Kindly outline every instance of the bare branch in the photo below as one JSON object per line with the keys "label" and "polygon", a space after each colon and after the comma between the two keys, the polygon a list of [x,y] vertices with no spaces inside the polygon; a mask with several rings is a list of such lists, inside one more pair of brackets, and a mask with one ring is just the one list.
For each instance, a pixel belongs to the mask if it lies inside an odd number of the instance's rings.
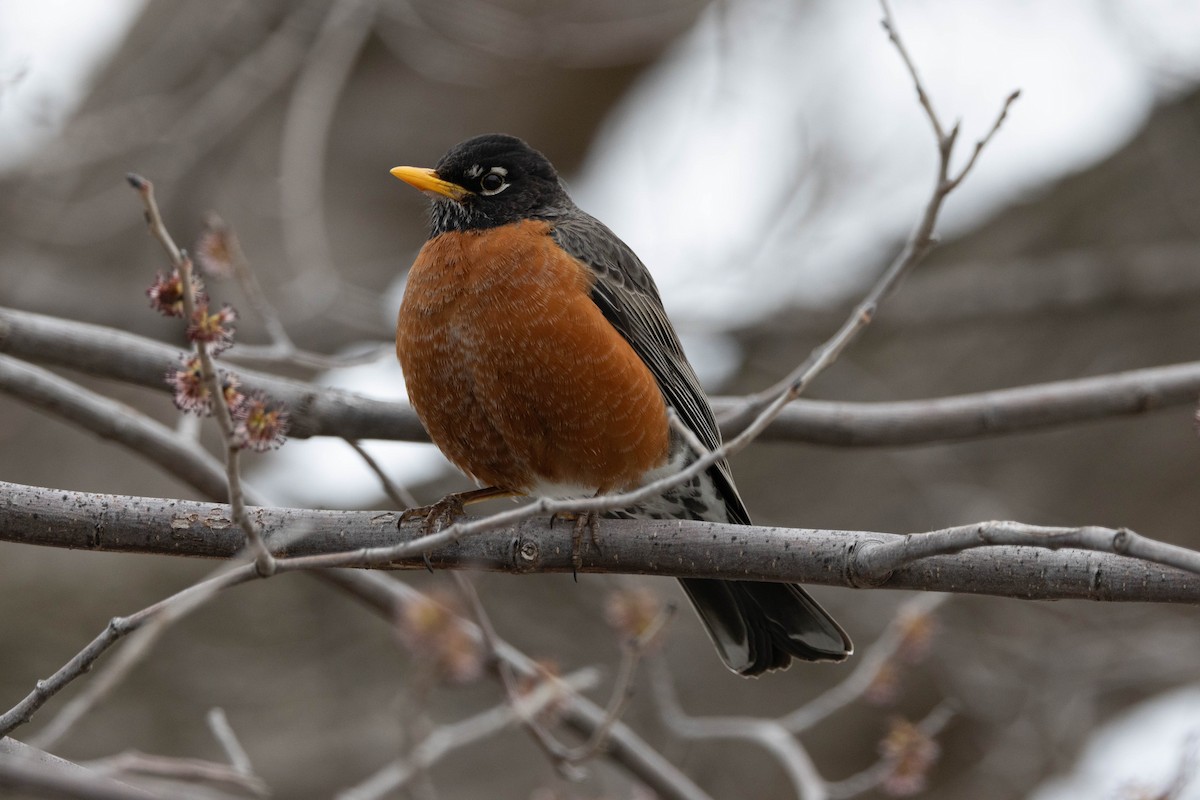
{"label": "bare branch", "polygon": [[[709,796],[625,724],[617,721],[609,731],[605,756],[619,764],[664,800],[712,800]],[[316,573],[319,577],[351,594],[354,598],[369,605],[388,621],[395,620],[402,605],[422,596],[417,591],[380,573],[345,570],[327,570]],[[586,698],[573,693],[565,696],[560,710],[564,724],[586,737],[591,735],[606,718],[603,710]],[[544,678],[544,670],[529,657],[500,639],[493,638],[493,651],[501,663],[505,664],[518,674],[535,679]],[[483,637],[479,627],[465,620],[459,621],[474,637]]]}
{"label": "bare branch", "polygon": [[173,782],[202,784],[220,790],[228,790],[259,797],[270,796],[270,790],[262,779],[252,775],[244,774],[232,766],[200,759],[159,756],[131,750],[112,756],[87,762],[85,766],[107,775],[137,775],[169,780]]}
{"label": "bare branch", "polygon": [[41,706],[75,679],[91,669],[98,659],[120,639],[138,630],[161,615],[168,612],[175,616],[184,614],[204,603],[222,589],[255,578],[256,574],[252,566],[243,566],[226,571],[183,590],[163,600],[126,617],[113,617],[106,628],[76,655],[48,679],[38,681],[33,691],[11,709],[0,716],[0,737],[8,735],[17,727],[28,722]]}
{"label": "bare branch", "polygon": [[904,604],[883,634],[870,645],[859,659],[853,671],[839,683],[818,697],[779,719],[779,723],[792,733],[800,733],[813,727],[838,710],[861,698],[876,678],[883,667],[893,656],[904,640],[905,627],[911,614],[928,614],[950,597],[945,594],[923,594],[913,598]]}
{"label": "bare branch", "polygon": [[881,23],[891,42],[901,57],[912,79],[919,102],[932,127],[936,141],[941,145],[947,137],[940,120],[932,104],[931,98],[925,88],[914,63],[898,33],[887,0],[879,0],[884,16]]}
{"label": "bare branch", "polygon": [[[1084,599],[1135,602],[1200,602],[1200,579],[1193,573],[1113,554],[1112,540],[1131,541],[1131,534],[1088,527],[1076,546],[1096,548],[1094,552],[1071,549],[1067,539],[1023,535],[1009,542],[979,538],[1029,528],[1015,523],[988,523],[960,528],[953,556],[918,550],[923,535],[742,526],[699,521],[606,520],[602,552],[585,553],[580,572],[767,580],[855,587],[910,589],[998,595],[1028,599]],[[81,493],[0,483],[0,541],[94,550],[228,559],[243,548],[243,538],[232,524],[228,505]],[[315,563],[425,570],[422,548],[390,561],[375,561],[370,553],[393,553],[387,545],[395,541],[397,514],[389,511],[351,511],[257,508],[252,512],[279,559],[279,572],[312,568]],[[569,529],[541,518],[497,528],[428,552],[433,567],[520,573],[573,571]],[[1185,566],[1197,557],[1196,552],[1156,542],[1163,556]],[[419,520],[402,526],[400,537],[419,536]]]}
{"label": "bare branch", "polygon": [[234,769],[244,775],[254,775],[253,766],[246,752],[229,722],[223,709],[214,706],[206,716],[206,720],[212,733],[222,748]]}
{"label": "bare branch", "polygon": [[870,575],[885,575],[891,570],[916,561],[939,555],[960,553],[971,549],[1001,545],[1053,549],[1072,548],[1111,553],[1200,574],[1200,552],[1144,537],[1130,530],[1089,526],[1077,528],[1038,526],[1008,521],[993,521],[954,527],[921,534],[911,534],[890,542],[866,547],[859,554],[859,562]]}
{"label": "bare branch", "polygon": [[[808,442],[837,446],[895,446],[1002,435],[1121,415],[1140,414],[1169,407],[1193,404],[1200,391],[1200,361],[966,395],[888,403],[837,402],[796,399],[763,431],[763,440]],[[181,350],[119,330],[0,307],[0,353],[115,379],[167,392],[162,375],[178,363]],[[428,441],[411,406],[371,399],[342,390],[319,387],[250,370],[236,371],[246,389],[260,389],[289,406],[292,438],[326,435],[357,439]],[[717,397],[712,405],[722,416],[722,430],[727,436],[738,433],[748,421],[744,399]]]}
{"label": "bare branch", "polygon": [[661,716],[671,730],[681,737],[694,740],[707,739],[743,740],[757,743],[773,755],[787,774],[801,800],[825,800],[828,796],[825,783],[804,747],[778,721],[753,717],[693,717],[686,714],[679,702],[669,668],[662,657],[651,660],[651,670],[655,688],[653,696],[658,704]]}
{"label": "bare branch", "polygon": [[[902,250],[878,279],[835,334],[813,351],[805,361],[784,379],[773,386],[747,399],[732,421],[735,427],[747,426],[738,439],[755,426],[747,420],[765,417],[772,419],[780,413],[785,405],[800,396],[817,376],[834,363],[841,354],[873,320],[880,306],[896,289],[905,276],[921,262],[936,245],[935,228],[943,203],[960,183],[977,160],[979,154],[998,129],[1019,93],[1010,95],[992,129],[977,145],[966,166],[956,177],[950,178],[950,162],[959,131],[957,124],[947,132],[939,119],[913,62],[899,35],[886,0],[880,0],[884,15],[883,26],[903,60],[915,84],[919,100],[933,129],[939,156],[937,180],[920,218]],[[736,452],[737,447],[731,447],[729,452]]]}
{"label": "bare branch", "polygon": [[598,682],[598,671],[588,668],[559,679],[547,680],[534,689],[515,699],[459,722],[443,725],[435,729],[413,749],[408,757],[389,764],[366,781],[338,795],[339,800],[376,800],[402,787],[416,775],[427,769],[449,753],[496,734],[510,726],[539,713],[547,707],[561,701],[566,690],[579,691],[590,688]]}
{"label": "bare branch", "polygon": [[33,796],[75,798],[79,800],[160,800],[161,796],[98,773],[79,764],[68,761],[14,739],[0,736],[0,790],[14,790]]}
{"label": "bare branch", "polygon": [[[167,370],[177,366],[183,350],[115,329],[64,320],[13,309],[0,309],[0,352],[41,363],[74,369],[166,392],[163,377]],[[359,439],[377,438],[428,441],[415,412],[407,405],[383,402],[335,389],[326,388],[239,368],[237,374],[246,389],[263,391],[273,398],[288,405],[291,424],[288,436],[302,438],[315,435],[329,435]]]}
{"label": "bare branch", "polygon": [[[146,458],[207,497],[215,500],[227,497],[227,485],[223,466],[202,450],[190,439],[125,405],[96,393],[46,370],[0,354],[0,391],[120,444]],[[251,490],[246,489],[250,502],[261,503],[261,498]]]}
{"label": "bare branch", "polygon": [[957,175],[949,179],[947,190],[955,188],[960,184],[974,166],[979,155],[995,135],[1007,117],[1011,106],[1020,97],[1020,89],[1012,91],[1005,100],[997,117],[986,135],[977,141],[969,158]]}
{"label": "bare branch", "polygon": [[[195,351],[201,363],[203,375],[210,399],[210,405],[225,445],[226,478],[230,502],[234,516],[255,555],[256,566],[262,576],[270,576],[274,570],[273,559],[254,523],[246,513],[245,498],[240,475],[240,445],[236,440],[233,421],[222,384],[222,380],[206,342],[196,340]],[[147,223],[151,233],[160,243],[180,275],[183,292],[184,319],[191,321],[198,306],[192,279],[192,261],[177,246],[163,222],[154,194],[153,183],[131,172],[126,179],[138,193],[144,206]]]}
{"label": "bare branch", "polygon": [[[836,446],[900,446],[975,439],[1056,427],[1121,415],[1140,414],[1176,405],[1191,405],[1200,391],[1200,361],[977,393],[920,400],[891,402],[841,402],[802,399],[794,402],[768,430],[764,439],[798,441]],[[734,409],[742,402],[735,398],[716,398],[713,406],[718,409]]]}
{"label": "bare branch", "polygon": [[392,480],[373,457],[367,452],[357,440],[347,439],[347,443],[363,460],[376,476],[389,499],[396,505],[397,509],[416,508],[419,504],[415,497],[404,487]]}

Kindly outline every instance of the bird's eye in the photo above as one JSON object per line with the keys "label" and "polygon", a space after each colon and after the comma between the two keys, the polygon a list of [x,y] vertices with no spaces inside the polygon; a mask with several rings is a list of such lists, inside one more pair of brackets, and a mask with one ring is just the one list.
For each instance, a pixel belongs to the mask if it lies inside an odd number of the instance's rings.
{"label": "bird's eye", "polygon": [[493,195],[498,193],[509,186],[505,179],[505,172],[498,168],[494,168],[480,179],[480,184],[483,195]]}

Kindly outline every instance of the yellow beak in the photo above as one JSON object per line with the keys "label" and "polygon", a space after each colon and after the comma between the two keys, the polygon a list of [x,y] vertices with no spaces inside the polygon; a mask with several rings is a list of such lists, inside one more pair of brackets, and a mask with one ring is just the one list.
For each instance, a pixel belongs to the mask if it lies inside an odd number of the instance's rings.
{"label": "yellow beak", "polygon": [[390,170],[392,175],[421,191],[457,201],[461,200],[472,192],[456,184],[441,179],[433,169],[404,166],[399,166]]}

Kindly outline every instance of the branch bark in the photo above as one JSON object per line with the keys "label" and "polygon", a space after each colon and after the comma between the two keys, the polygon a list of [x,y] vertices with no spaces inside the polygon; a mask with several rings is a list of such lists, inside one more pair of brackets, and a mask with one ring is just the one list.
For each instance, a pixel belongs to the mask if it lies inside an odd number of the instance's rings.
{"label": "branch bark", "polygon": [[[1115,553],[1134,533],[1100,528],[1044,529],[1010,523],[983,523],[928,535],[758,527],[681,520],[659,521],[608,520],[603,523],[601,551],[591,548],[582,557],[581,572],[643,574],[798,582],[858,588],[912,589],[993,595],[1027,599],[1084,599],[1112,601],[1200,603],[1200,575]],[[0,541],[101,551],[216,558],[230,558],[242,550],[243,538],[231,521],[229,507],[221,504],[93,494],[0,483]],[[385,565],[358,559],[364,548],[385,547],[417,538],[419,522],[396,529],[397,514],[389,511],[339,511],[257,507],[250,510],[285,572],[304,565],[287,562],[298,557],[344,555],[343,565],[425,570],[427,564],[419,548]],[[468,536],[428,552],[429,563],[438,568],[522,573],[574,571],[570,526],[552,526],[543,519],[534,519]],[[1138,541],[1151,543],[1138,556],[1186,567],[1200,557],[1193,551],[1138,537]]]}
{"label": "branch bark", "polygon": [[[1200,361],[965,395],[900,402],[838,402],[796,399],[764,430],[760,440],[804,442],[845,447],[901,446],[963,440],[1029,431],[1115,416],[1141,414],[1165,408],[1193,404],[1200,393]],[[167,392],[164,376],[168,368],[176,366],[183,350],[120,330],[0,307],[0,352],[26,360],[80,371]],[[260,389],[289,406],[290,437],[300,438],[327,435],[356,439],[428,441],[414,411],[407,404],[386,402],[235,366],[246,389]],[[744,399],[716,398],[712,405],[723,417],[744,408]],[[723,433],[727,439],[740,432],[740,424],[723,419]],[[236,362],[238,346],[222,357]]]}

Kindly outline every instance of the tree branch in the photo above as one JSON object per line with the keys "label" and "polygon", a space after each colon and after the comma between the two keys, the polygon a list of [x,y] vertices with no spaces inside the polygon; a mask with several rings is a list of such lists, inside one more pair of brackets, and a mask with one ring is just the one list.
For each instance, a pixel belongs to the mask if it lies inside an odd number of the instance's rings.
{"label": "tree branch", "polygon": [[[1200,361],[980,393],[901,402],[837,402],[802,399],[793,401],[759,438],[765,441],[794,441],[839,446],[898,446],[995,436],[1192,404],[1200,391]],[[27,360],[76,370],[167,392],[164,373],[179,363],[180,349],[120,330],[0,307],[0,351]],[[326,435],[357,439],[427,441],[426,435],[410,405],[391,403],[238,367],[236,371],[246,389],[260,389],[289,407],[290,438]],[[740,432],[745,417],[727,418],[744,407],[744,399],[718,397],[712,405],[723,418],[722,429],[727,437]],[[236,356],[237,345],[222,357],[227,360]]]}
{"label": "tree branch", "polygon": [[0,737],[0,790],[11,790],[22,792],[21,796],[72,798],[80,800],[161,800],[162,796],[131,785],[10,738]]}
{"label": "tree branch", "polygon": [[677,697],[672,676],[664,660],[660,657],[652,660],[651,667],[654,689],[653,696],[659,707],[661,716],[670,729],[681,738],[692,740],[718,739],[751,741],[758,744],[773,755],[784,770],[801,800],[828,800],[826,785],[806,749],[787,729],[776,720],[759,717],[692,717],[684,711]]}
{"label": "tree branch", "polygon": [[507,699],[504,703],[466,719],[438,727],[415,746],[410,754],[387,765],[362,783],[341,792],[337,796],[338,800],[378,800],[396,791],[422,771],[427,769],[454,750],[495,735],[507,728],[535,716],[546,708],[563,700],[568,690],[579,691],[592,688],[598,683],[599,675],[595,668],[585,668],[563,678],[545,679],[538,686],[519,698]]}
{"label": "tree branch", "polygon": [[[1028,599],[1084,599],[1135,602],[1200,602],[1200,576],[1116,554],[1132,534],[1100,528],[1043,529],[1011,523],[982,523],[957,529],[953,555],[932,555],[939,550],[920,551],[918,561],[910,561],[923,535],[742,526],[683,520],[657,521],[610,520],[605,522],[603,552],[584,552],[580,571],[801,582],[859,588],[913,589],[994,595]],[[231,522],[229,508],[219,504],[93,494],[0,483],[0,541],[104,551],[216,558],[229,558],[240,551],[244,540]],[[397,533],[395,512],[252,508],[250,512],[279,559],[279,571],[293,571],[318,565],[426,569],[421,547],[413,546],[409,555],[386,562],[362,558],[363,550],[413,542],[420,533],[420,522],[407,523]],[[571,572],[573,568],[570,526],[550,526],[545,519],[533,519],[471,535],[427,553],[434,568],[510,572]],[[1183,567],[1200,557],[1194,551],[1140,538],[1137,555]],[[1065,538],[1073,530],[1081,533],[1071,543]]]}
{"label": "tree branch", "polygon": [[[618,721],[609,727],[605,754],[665,800],[712,800],[708,795],[644,740],[624,722]],[[381,573],[350,570],[322,570],[315,573],[323,580],[346,591],[357,600],[368,604],[387,621],[396,620],[400,606],[422,595],[414,589]],[[569,694],[564,699],[560,711],[564,724],[586,738],[592,736],[599,726],[606,724],[607,715],[603,709],[588,699],[576,694]],[[503,640],[493,639],[493,651],[498,661],[507,665],[522,676],[537,679],[544,677],[544,669],[532,659]],[[478,625],[460,618],[459,623],[476,639],[484,637]]]}
{"label": "tree branch", "polygon": [[[227,497],[227,488],[224,466],[198,447],[194,441],[116,401],[96,393],[44,369],[0,354],[0,391],[93,432],[100,437],[117,442],[162,468],[205,496],[214,499]],[[251,502],[261,502],[253,492],[247,491]]]}
{"label": "tree branch", "polygon": [[[256,527],[245,513],[246,500],[240,474],[241,445],[236,441],[233,419],[212,352],[205,341],[196,338],[194,344],[210,399],[211,416],[216,422],[225,446],[225,467],[228,495],[234,516],[255,555],[257,568],[263,576],[270,575],[274,569],[271,557]],[[191,321],[198,310],[197,288],[192,279],[192,261],[175,243],[163,221],[156,201],[153,183],[133,172],[126,175],[129,184],[138,194],[144,207],[145,217],[150,233],[162,246],[180,277],[185,320]]]}

